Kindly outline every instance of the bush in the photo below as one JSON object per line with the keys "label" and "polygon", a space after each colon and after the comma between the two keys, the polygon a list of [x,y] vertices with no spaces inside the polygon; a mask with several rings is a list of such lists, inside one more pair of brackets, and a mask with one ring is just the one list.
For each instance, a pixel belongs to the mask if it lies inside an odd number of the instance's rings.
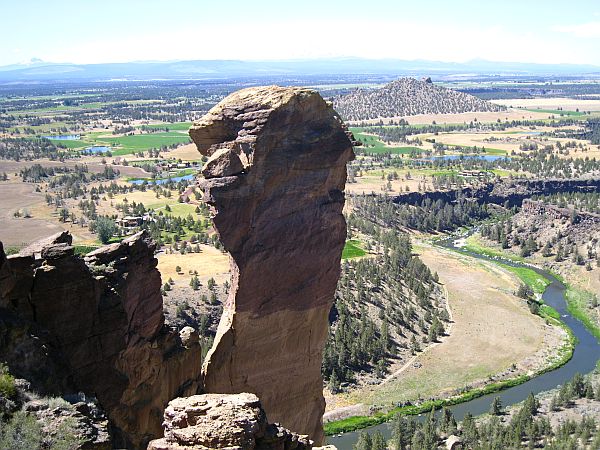
{"label": "bush", "polygon": [[57,428],[56,432],[49,441],[50,447],[51,450],[72,450],[81,448],[84,440],[77,434],[77,424],[75,419],[71,417],[67,417],[62,420]]}
{"label": "bush", "polygon": [[4,449],[19,450],[29,450],[41,448],[41,444],[42,428],[35,418],[27,414],[23,411],[18,411],[5,426],[3,426],[0,432],[0,448]]}
{"label": "bush", "polygon": [[0,363],[0,395],[6,398],[11,398],[15,396],[16,392],[15,380],[13,376],[9,373],[6,365]]}
{"label": "bush", "polygon": [[77,423],[75,419],[71,417],[63,417],[52,419],[51,429],[58,424],[52,434],[44,430],[42,424],[36,420],[35,416],[27,414],[25,411],[17,411],[7,423],[0,428],[0,449],[23,450],[45,449],[54,450],[72,450],[80,448],[83,443],[83,439],[78,435],[77,428]]}

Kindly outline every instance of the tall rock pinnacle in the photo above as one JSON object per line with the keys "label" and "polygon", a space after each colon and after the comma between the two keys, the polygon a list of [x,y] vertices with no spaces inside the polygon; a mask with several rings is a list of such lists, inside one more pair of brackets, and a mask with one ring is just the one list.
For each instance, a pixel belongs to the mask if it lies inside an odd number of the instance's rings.
{"label": "tall rock pinnacle", "polygon": [[206,179],[200,183],[205,199],[213,208],[215,227],[225,248],[231,255],[232,284],[213,346],[207,356],[203,370],[205,392],[220,394],[250,392],[258,395],[270,420],[296,432],[307,434],[317,443],[323,440],[322,416],[325,406],[321,373],[322,352],[328,332],[328,317],[340,271],[340,258],[346,235],[346,225],[343,215],[346,163],[354,157],[350,136],[338,115],[316,92],[308,89],[271,86],[245,89],[228,96],[191,127],[190,135],[201,153],[210,157],[203,170]]}

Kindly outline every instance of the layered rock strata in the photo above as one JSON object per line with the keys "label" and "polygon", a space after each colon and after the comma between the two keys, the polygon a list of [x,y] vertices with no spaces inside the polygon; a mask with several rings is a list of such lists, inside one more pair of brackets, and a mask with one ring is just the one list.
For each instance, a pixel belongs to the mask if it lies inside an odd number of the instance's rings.
{"label": "layered rock strata", "polygon": [[154,256],[155,244],[143,231],[119,243],[105,246],[82,257],[75,255],[69,234],[61,233],[25,249],[17,255],[5,256],[0,246],[0,352],[13,374],[29,380],[38,392],[50,395],[61,395],[80,392],[97,397],[113,426],[117,445],[141,449],[149,440],[162,435],[161,419],[164,408],[170,400],[178,396],[195,394],[199,390],[200,370],[200,351],[198,342],[183,344],[178,333],[165,327],[160,290],[161,281]]}
{"label": "layered rock strata", "polygon": [[521,206],[524,200],[536,195],[545,195],[557,193],[589,193],[600,192],[600,178],[575,178],[571,179],[520,179],[486,183],[476,188],[469,187],[444,191],[418,192],[402,193],[392,198],[395,203],[417,205],[428,199],[433,201],[442,200],[446,202],[455,202],[459,197],[466,198],[471,198],[481,203],[492,203],[511,206]]}
{"label": "layered rock strata", "polygon": [[225,248],[231,254],[231,288],[213,347],[207,357],[203,370],[205,391],[215,393],[251,392],[259,396],[269,418],[292,430],[305,434],[318,443],[323,440],[322,417],[324,409],[323,386],[320,372],[323,348],[328,332],[328,318],[340,270],[340,258],[346,235],[346,224],[342,213],[347,162],[354,157],[350,135],[337,114],[316,92],[308,89],[271,86],[241,90],[227,97],[190,128],[190,135],[201,153],[209,158],[203,171],[206,179],[199,183],[204,192],[204,199],[213,207],[214,225]]}

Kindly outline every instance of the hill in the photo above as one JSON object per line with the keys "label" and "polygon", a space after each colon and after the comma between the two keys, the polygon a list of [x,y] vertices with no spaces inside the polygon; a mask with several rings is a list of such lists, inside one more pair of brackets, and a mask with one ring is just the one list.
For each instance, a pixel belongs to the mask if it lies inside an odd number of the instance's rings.
{"label": "hill", "polygon": [[462,80],[465,74],[472,74],[477,78],[488,78],[493,75],[495,81],[499,75],[505,77],[552,76],[583,74],[593,77],[600,75],[600,67],[589,65],[557,64],[539,64],[477,60],[461,63],[420,60],[342,58],[249,61],[245,60],[209,60],[145,61],[113,63],[83,64],[47,62],[35,58],[25,63],[0,66],[0,82],[63,81],[83,81],[130,80],[227,79],[245,77],[289,80],[290,76],[326,78],[341,76],[358,75],[367,76],[370,80],[375,74],[386,80],[400,75],[417,77],[433,72],[438,79],[460,75]]}
{"label": "hill", "polygon": [[503,111],[505,107],[491,103],[468,94],[435,85],[430,80],[420,81],[413,78],[401,78],[387,84],[382,88],[373,90],[363,89],[358,89],[348,94],[334,99],[334,107],[345,120],[363,120],[394,117],[408,116],[420,114],[447,114],[469,112],[488,112]]}

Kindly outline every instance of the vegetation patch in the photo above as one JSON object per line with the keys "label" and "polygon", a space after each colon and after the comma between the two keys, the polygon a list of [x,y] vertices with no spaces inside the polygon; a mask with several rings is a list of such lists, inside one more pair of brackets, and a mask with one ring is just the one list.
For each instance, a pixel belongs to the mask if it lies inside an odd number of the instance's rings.
{"label": "vegetation patch", "polygon": [[347,259],[365,256],[367,252],[361,248],[361,242],[357,240],[352,239],[347,241],[346,242],[342,252],[342,259]]}
{"label": "vegetation patch", "polygon": [[155,124],[149,125],[144,125],[143,127],[151,129],[166,129],[174,131],[186,131],[192,126],[192,122],[178,122],[176,123]]}
{"label": "vegetation patch", "polygon": [[174,132],[157,133],[134,135],[130,135],[115,137],[98,137],[94,139],[94,144],[102,143],[116,148],[111,154],[118,156],[142,151],[154,148],[159,148],[176,144],[185,144],[190,142],[189,136]]}
{"label": "vegetation patch", "polygon": [[559,109],[526,109],[526,111],[545,113],[554,115],[565,116],[582,116],[585,114],[579,111],[575,111]]}
{"label": "vegetation patch", "polygon": [[74,248],[74,253],[77,255],[85,255],[99,248],[98,246],[92,245],[75,245]]}
{"label": "vegetation patch", "polygon": [[594,319],[590,315],[589,307],[597,300],[593,294],[583,290],[575,288],[573,286],[566,284],[567,288],[566,294],[567,308],[570,314],[584,324],[584,325],[596,339],[600,340],[600,327]]}
{"label": "vegetation patch", "polygon": [[527,262],[524,258],[516,255],[486,246],[482,242],[479,236],[474,234],[467,238],[464,248],[465,250],[485,256],[493,258],[501,258],[517,262]]}
{"label": "vegetation patch", "polygon": [[506,264],[500,263],[496,263],[501,267],[509,271],[517,276],[523,283],[532,288],[535,293],[542,294],[545,290],[547,286],[551,283],[547,278],[541,275],[534,270],[530,268],[522,267],[516,267]]}
{"label": "vegetation patch", "polygon": [[[527,375],[522,375],[511,379],[489,384],[480,388],[472,389],[461,394],[450,398],[426,401],[417,405],[408,405],[394,408],[387,412],[379,412],[371,416],[356,416],[324,424],[325,435],[333,435],[353,431],[390,421],[397,415],[405,416],[422,414],[432,410],[467,402],[476,398],[510,388],[524,383],[535,377],[556,369],[564,365],[571,359],[577,340],[570,328],[560,320],[559,312],[547,305],[542,305],[537,313],[551,324],[562,327],[568,336],[563,346],[559,349],[555,358],[544,368],[536,372],[533,376]],[[525,283],[535,289],[544,289],[551,282],[530,268],[517,268],[502,264],[498,264],[514,273]],[[519,271],[514,269],[524,269]]]}
{"label": "vegetation patch", "polygon": [[525,375],[516,378],[496,383],[489,384],[481,388],[474,389],[457,396],[446,399],[442,399],[427,401],[417,405],[404,406],[395,408],[386,413],[378,413],[372,416],[355,416],[337,421],[328,422],[324,424],[324,431],[328,436],[357,430],[386,422],[394,418],[397,414],[404,415],[416,415],[439,409],[445,406],[450,406],[469,401],[479,397],[500,391],[524,383],[532,377]]}

